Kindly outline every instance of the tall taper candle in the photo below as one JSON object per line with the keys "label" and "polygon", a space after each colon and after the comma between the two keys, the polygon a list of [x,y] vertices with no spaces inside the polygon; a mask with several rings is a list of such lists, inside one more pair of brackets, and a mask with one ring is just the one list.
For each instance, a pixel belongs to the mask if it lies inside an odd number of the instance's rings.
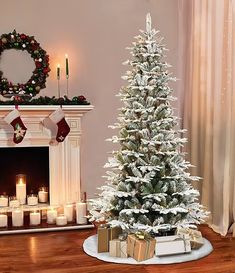
{"label": "tall taper candle", "polygon": [[60,80],[60,64],[58,64],[57,67],[57,80]]}
{"label": "tall taper candle", "polygon": [[58,96],[60,99],[60,64],[58,64],[57,67],[57,76],[58,90]]}
{"label": "tall taper candle", "polygon": [[69,76],[69,67],[68,58],[68,54],[65,54],[66,62],[66,77],[68,80]]}

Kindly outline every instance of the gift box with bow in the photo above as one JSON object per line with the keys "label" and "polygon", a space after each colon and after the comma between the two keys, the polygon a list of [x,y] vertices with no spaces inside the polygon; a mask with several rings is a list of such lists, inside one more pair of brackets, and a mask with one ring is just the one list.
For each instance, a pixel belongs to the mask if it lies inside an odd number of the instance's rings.
{"label": "gift box with bow", "polygon": [[191,247],[193,249],[198,249],[204,244],[204,240],[200,231],[191,229],[189,228],[178,228],[177,231],[177,235],[179,235],[181,237],[188,235],[190,239]]}
{"label": "gift box with bow", "polygon": [[135,260],[140,261],[146,260],[151,258],[154,256],[154,252],[155,248],[156,240],[149,235],[142,232],[136,232],[138,233],[128,235],[127,240],[127,254],[135,259]]}
{"label": "gift box with bow", "polygon": [[157,237],[155,238],[156,240],[155,255],[157,256],[172,255],[176,254],[187,253],[191,252],[191,247],[189,237],[188,235],[185,235],[183,238],[177,235],[172,235],[174,236],[167,236]]}

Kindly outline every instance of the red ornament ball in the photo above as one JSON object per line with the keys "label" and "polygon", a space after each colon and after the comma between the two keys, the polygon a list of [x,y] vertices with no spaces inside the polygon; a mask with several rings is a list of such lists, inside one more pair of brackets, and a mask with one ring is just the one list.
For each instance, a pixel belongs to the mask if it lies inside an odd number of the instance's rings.
{"label": "red ornament ball", "polygon": [[35,64],[37,68],[41,68],[42,65],[41,62],[35,62]]}
{"label": "red ornament ball", "polygon": [[44,68],[43,71],[44,74],[46,74],[51,70],[48,68]]}
{"label": "red ornament ball", "polygon": [[81,101],[85,101],[87,99],[82,95],[80,96],[78,96],[78,100]]}

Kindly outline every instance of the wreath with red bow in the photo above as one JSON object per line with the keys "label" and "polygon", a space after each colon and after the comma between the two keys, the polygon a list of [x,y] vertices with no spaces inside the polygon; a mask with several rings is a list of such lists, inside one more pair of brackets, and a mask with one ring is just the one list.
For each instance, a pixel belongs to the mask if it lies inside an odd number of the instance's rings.
{"label": "wreath with red bow", "polygon": [[26,50],[30,54],[33,59],[35,63],[35,68],[30,79],[25,83],[13,83],[4,77],[3,71],[0,71],[0,94],[6,97],[21,96],[30,99],[40,92],[40,90],[46,87],[45,83],[47,78],[50,71],[49,64],[49,55],[47,55],[46,51],[41,48],[39,43],[34,39],[34,36],[30,36],[23,34],[18,33],[14,30],[13,32],[6,34],[2,34],[0,37],[0,56],[3,51],[11,49],[22,50]]}

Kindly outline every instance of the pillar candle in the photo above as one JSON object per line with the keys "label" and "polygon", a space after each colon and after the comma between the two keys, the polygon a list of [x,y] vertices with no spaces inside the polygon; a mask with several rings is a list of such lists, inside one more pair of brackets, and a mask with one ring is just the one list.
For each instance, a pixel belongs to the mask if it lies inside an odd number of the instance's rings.
{"label": "pillar candle", "polygon": [[29,206],[33,206],[38,204],[38,196],[34,194],[31,194],[27,196],[27,203]]}
{"label": "pillar candle", "polygon": [[58,226],[62,226],[67,225],[67,217],[64,215],[58,215],[56,218],[56,225]]}
{"label": "pillar candle", "polygon": [[31,213],[30,211],[30,225],[40,225],[41,221],[41,217],[40,212],[36,211],[32,211]]}
{"label": "pillar candle", "polygon": [[0,207],[7,207],[8,205],[8,196],[4,195],[0,195]]}
{"label": "pillar candle", "polygon": [[3,214],[0,214],[0,227],[7,227],[8,225],[8,219],[7,215]]}
{"label": "pillar candle", "polygon": [[46,187],[42,187],[41,189],[40,187],[38,194],[39,202],[42,203],[47,203],[48,201],[48,191]]}
{"label": "pillar candle", "polygon": [[23,226],[24,220],[24,213],[22,209],[18,208],[17,208],[13,210],[12,213],[12,224],[14,227],[18,227]]}
{"label": "pillar candle", "polygon": [[64,205],[64,214],[67,218],[68,223],[69,222],[72,222],[73,220],[73,210],[74,212],[73,204],[66,204],[68,205]]}
{"label": "pillar candle", "polygon": [[19,199],[18,201],[16,197],[17,196],[12,196],[10,197],[9,198],[9,205],[11,208],[15,207],[19,207],[20,205]]}
{"label": "pillar candle", "polygon": [[26,202],[26,184],[25,177],[27,176],[23,175],[17,175],[16,178],[17,179],[16,184],[16,196],[20,203],[21,204],[25,204]]}
{"label": "pillar candle", "polygon": [[80,202],[76,203],[76,220],[77,224],[87,224],[87,218],[85,217],[87,214],[87,204],[83,202]]}
{"label": "pillar candle", "polygon": [[47,223],[50,224],[54,224],[56,221],[57,214],[57,210],[53,209],[55,208],[51,208],[47,210]]}

